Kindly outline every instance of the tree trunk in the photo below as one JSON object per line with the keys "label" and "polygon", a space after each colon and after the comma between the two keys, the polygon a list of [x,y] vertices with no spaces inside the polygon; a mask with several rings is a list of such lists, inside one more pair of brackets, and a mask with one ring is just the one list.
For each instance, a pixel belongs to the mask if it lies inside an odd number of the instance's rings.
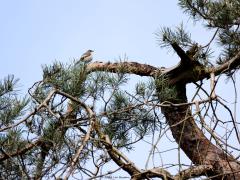
{"label": "tree trunk", "polygon": [[[210,174],[205,174],[209,177],[213,177],[210,179],[227,179],[225,180],[236,179],[236,180],[240,179],[240,163],[210,142],[204,135],[195,122],[192,116],[189,105],[173,107],[162,107],[162,111],[165,116],[168,123],[171,129],[173,137],[180,146],[180,147],[195,165],[213,165],[213,172]],[[178,84],[176,87],[178,103],[186,103],[187,101],[185,84]]]}

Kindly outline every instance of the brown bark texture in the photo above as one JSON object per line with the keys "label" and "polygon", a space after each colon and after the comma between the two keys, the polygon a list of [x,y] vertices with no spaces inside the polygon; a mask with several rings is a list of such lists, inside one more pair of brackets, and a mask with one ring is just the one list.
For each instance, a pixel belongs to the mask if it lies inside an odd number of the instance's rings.
{"label": "brown bark texture", "polygon": [[[198,81],[206,78],[210,78],[210,74],[214,73],[216,76],[235,68],[240,65],[240,52],[235,56],[224,64],[213,68],[207,68],[197,61],[196,61],[183,50],[175,42],[171,45],[181,59],[179,64],[171,68],[156,68],[152,66],[139,64],[134,62],[110,63],[96,62],[89,65],[88,70],[89,72],[96,71],[118,72],[119,67],[125,67],[125,72],[142,76],[151,76],[156,79],[162,75],[165,75],[168,79],[170,87],[174,87],[177,93],[176,97],[177,101],[170,103],[182,104],[186,105],[163,107],[161,109],[169,125],[174,138],[184,152],[195,165],[209,165],[214,168],[210,171],[206,171],[205,175],[212,179],[224,179],[229,180],[236,179],[236,180],[240,179],[240,163],[230,155],[207,139],[201,130],[197,125],[192,115],[186,96],[186,84],[189,83]],[[164,99],[163,101],[168,101],[168,99]]]}
{"label": "brown bark texture", "polygon": [[[200,129],[195,122],[194,118],[192,116],[189,105],[174,107],[162,107],[162,111],[165,116],[168,123],[171,129],[172,134],[174,138],[181,148],[189,158],[195,165],[213,165],[213,171],[205,175],[209,177],[214,177],[211,179],[224,179],[228,180],[233,179],[240,179],[240,166],[239,162],[235,160],[232,156],[228,155],[221,149],[220,149],[213,144],[205,137],[203,133]],[[178,100],[182,103],[187,102],[186,91],[185,85],[177,85],[177,94]]]}

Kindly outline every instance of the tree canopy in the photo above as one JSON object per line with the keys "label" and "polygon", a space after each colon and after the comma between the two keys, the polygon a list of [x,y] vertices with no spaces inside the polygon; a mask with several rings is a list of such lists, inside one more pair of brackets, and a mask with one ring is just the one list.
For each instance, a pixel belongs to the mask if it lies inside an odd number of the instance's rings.
{"label": "tree canopy", "polygon": [[[237,98],[238,88],[235,81],[240,65],[240,0],[179,0],[178,4],[184,12],[196,23],[202,23],[205,28],[215,32],[207,44],[201,44],[193,39],[181,23],[175,30],[165,26],[155,34],[160,47],[170,49],[177,54],[180,60],[179,64],[172,67],[158,67],[122,59],[117,62],[105,62],[99,61],[65,64],[58,62],[43,66],[43,78],[30,87],[25,97],[18,96],[17,86],[18,80],[11,74],[0,81],[0,141],[1,145],[0,154],[0,179],[41,179],[45,178],[66,179],[73,177],[80,179],[95,179],[114,174],[121,170],[126,172],[131,179],[146,179],[157,178],[174,180],[204,177],[211,179],[240,179],[239,147],[240,141],[239,125],[236,101],[233,107],[217,93],[220,76],[233,82]],[[150,168],[142,169],[123,152],[134,152],[135,144],[150,137],[157,137],[157,141],[152,143],[151,153],[143,155],[151,157],[157,162],[162,160],[156,154],[163,154],[157,150],[161,144],[161,140],[169,131],[172,136],[169,140],[174,139],[178,154],[182,150],[192,163],[186,166],[178,159],[176,164],[164,164]],[[193,97],[187,97],[187,84],[192,84],[196,87]],[[132,75],[137,75],[139,80],[134,87],[129,88]],[[174,175],[168,167],[178,168],[178,172]],[[117,164],[117,168],[108,168],[111,163]],[[222,111],[227,114],[226,118],[221,116]],[[101,172],[106,166],[108,171]],[[206,87],[205,83],[210,83],[210,87]]]}

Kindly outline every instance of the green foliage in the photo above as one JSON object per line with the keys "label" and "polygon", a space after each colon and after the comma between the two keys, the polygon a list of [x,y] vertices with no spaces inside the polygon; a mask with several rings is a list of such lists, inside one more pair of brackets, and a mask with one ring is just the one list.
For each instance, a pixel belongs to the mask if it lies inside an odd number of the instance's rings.
{"label": "green foliage", "polygon": [[[196,42],[191,39],[191,34],[187,32],[186,31],[186,27],[183,26],[183,24],[179,24],[181,25],[177,27],[173,30],[172,29],[168,27],[164,27],[156,33],[158,43],[161,48],[167,48],[171,50],[173,50],[171,45],[174,43],[177,43],[182,48],[186,50],[186,54],[190,56],[193,60],[197,60],[198,61],[202,64],[206,66],[210,66],[212,65],[210,61],[211,56],[213,52],[212,51],[210,47],[206,46],[207,47],[201,47],[203,46],[197,44]],[[195,49],[195,50],[193,54],[189,53],[194,47]]]}
{"label": "green foliage", "polygon": [[173,86],[169,86],[168,78],[162,75],[156,77],[155,81],[157,92],[158,97],[161,102],[167,101],[174,102],[172,103],[177,102],[177,94],[176,90]]}
{"label": "green foliage", "polygon": [[45,84],[45,87],[49,86],[54,88],[59,89],[75,97],[77,97],[83,95],[85,91],[84,86],[84,82],[86,79],[87,75],[85,67],[85,65],[80,66],[79,64],[77,67],[73,66],[68,66],[63,64],[59,62],[55,62],[53,65],[47,66],[43,66],[43,80]]}
{"label": "green foliage", "polygon": [[136,93],[139,95],[144,97],[146,93],[147,88],[145,83],[143,82],[139,82],[136,86]]}
{"label": "green foliage", "polygon": [[[211,66],[216,63],[218,64],[222,64],[228,61],[239,51],[240,45],[240,33],[239,29],[240,21],[240,1],[230,0],[209,1],[203,0],[179,0],[178,4],[183,11],[192,19],[194,23],[199,22],[205,25],[206,28],[215,31],[212,38],[211,37],[206,45],[198,45],[199,50],[193,58],[198,61],[202,64],[206,66]],[[159,32],[156,33],[157,37],[160,47],[165,47],[169,48],[174,41],[176,43],[186,50],[193,46],[195,43],[191,38],[190,34],[186,32],[186,28],[182,24],[174,30],[170,28],[166,27],[162,28]],[[211,45],[217,43],[221,47],[217,49],[218,57],[219,58],[215,58],[213,63],[211,60],[213,52]],[[236,70],[229,72],[224,72],[230,75]],[[201,36],[201,34],[198,35]]]}
{"label": "green foliage", "polygon": [[6,160],[2,162],[0,162],[1,175],[1,179],[20,179],[19,177],[25,178],[24,177],[24,175],[27,180],[27,177],[22,172],[20,166],[19,166],[17,161],[14,159],[9,159],[7,160]]}
{"label": "green foliage", "polygon": [[109,102],[106,106],[106,116],[102,116],[102,121],[104,128],[104,132],[109,135],[110,138],[116,147],[121,148],[125,148],[129,150],[133,147],[134,139],[141,139],[148,134],[157,130],[160,125],[154,114],[154,108],[146,104],[146,102],[154,103],[155,99],[155,85],[154,81],[148,79],[146,82],[140,82],[136,84],[135,94],[131,95],[126,91],[120,89],[120,85],[127,84],[127,78],[121,78],[125,76],[113,75],[109,74],[111,81],[107,78],[105,79],[109,84],[111,88],[109,89],[114,89],[114,90],[110,96]]}
{"label": "green foliage", "polygon": [[[87,64],[80,61],[74,65],[67,65],[59,62],[55,62],[51,65],[47,65],[43,66],[43,80],[36,83],[29,90],[32,102],[32,110],[36,109],[43,101],[53,89],[57,89],[74,97],[88,106],[96,115],[96,117],[99,122],[100,130],[109,136],[113,144],[117,148],[124,148],[128,150],[132,149],[134,143],[161,128],[160,113],[156,104],[160,102],[169,101],[173,103],[178,103],[176,88],[169,85],[168,77],[162,75],[156,76],[154,80],[149,80],[136,83],[135,90],[131,91],[128,86],[129,82],[129,76],[124,72],[128,72],[124,64],[118,67],[118,72],[113,73],[107,72],[87,72],[86,68]],[[74,111],[70,113],[67,110],[70,103],[68,98],[58,94],[50,98],[47,107],[43,107],[16,128],[8,129],[0,133],[1,155],[9,154],[18,152],[37,139],[41,140],[43,143],[33,148],[23,155],[14,156],[5,161],[0,162],[0,178],[8,179],[32,179],[26,175],[30,170],[34,174],[36,169],[42,164],[47,166],[43,167],[44,173],[51,174],[57,163],[61,161],[56,169],[64,168],[70,163],[83,140],[89,127],[90,122],[88,113],[79,103],[71,101]],[[240,1],[227,0],[223,1],[187,0],[179,0],[180,7],[196,22],[200,20],[204,21],[207,28],[217,30],[213,38],[217,37],[218,44],[221,48],[220,57],[217,63],[221,64],[226,62],[238,52],[240,48],[240,34],[239,30],[240,20]],[[207,45],[203,46],[194,42],[184,26],[181,24],[173,30],[167,27],[162,28],[156,35],[160,46],[170,48],[172,43],[176,43],[186,50],[186,54],[194,60],[198,61],[207,67],[210,63],[211,47],[212,39]],[[18,98],[16,88],[18,81],[14,76],[8,76],[0,82],[0,129],[15,123],[21,118],[29,102],[27,98]],[[77,169],[82,170],[81,168],[95,157],[94,153],[99,150],[101,141],[94,130],[90,134],[90,139],[84,147],[80,156]],[[45,152],[46,158],[41,163],[41,157]],[[193,73],[203,69],[195,68]],[[189,49],[194,49],[193,54]],[[124,57],[124,61],[128,58]]]}
{"label": "green foliage", "polygon": [[0,136],[0,142],[2,146],[2,151],[3,149],[6,153],[10,153],[14,151],[25,147],[26,142],[23,139],[22,135],[22,131],[18,129],[10,129],[7,133],[7,134]]}
{"label": "green foliage", "polygon": [[218,42],[223,48],[223,50],[219,59],[217,62],[219,64],[221,64],[225,62],[231,58],[236,55],[240,48],[240,32],[236,32],[235,30],[228,29],[226,30],[222,30],[219,34]]}
{"label": "green foliage", "polygon": [[4,96],[3,95],[14,91],[14,89],[19,80],[14,78],[14,76],[12,75],[8,75],[7,77],[0,81],[0,96]]}
{"label": "green foliage", "polygon": [[13,75],[9,75],[2,81],[0,81],[0,122],[1,126],[4,125],[6,125],[14,123],[14,119],[15,120],[22,115],[23,112],[29,101],[26,97],[25,97],[21,99],[16,97],[16,93],[15,86],[17,85],[18,79],[15,79]]}
{"label": "green foliage", "polygon": [[210,1],[200,0],[179,0],[179,1],[178,5],[182,8],[184,12],[188,14],[195,20],[200,20],[202,18],[201,14],[197,13],[200,12],[205,12],[207,11],[210,4]]}
{"label": "green foliage", "polygon": [[[96,114],[97,119],[100,120],[100,129],[109,136],[114,146],[118,148],[132,149],[134,143],[161,128],[161,123],[159,119],[159,112],[155,106],[156,103],[167,101],[174,103],[178,103],[177,94],[175,87],[169,85],[168,78],[162,75],[156,76],[154,80],[143,81],[136,84],[134,93],[128,89],[129,78],[126,67],[123,65],[118,67],[118,72],[113,73],[107,72],[87,72],[85,63],[79,62],[74,65],[67,65],[59,62],[55,62],[51,65],[47,65],[43,66],[43,80],[36,83],[29,91],[33,102],[33,109],[43,102],[43,101],[53,89],[58,89],[76,98],[88,105]],[[83,141],[82,137],[86,134],[89,126],[89,117],[86,111],[77,103],[71,103],[74,110],[73,115],[68,119],[65,113],[67,108],[68,99],[61,95],[54,95],[50,100],[48,107],[44,107],[18,128],[6,131],[0,136],[0,142],[2,146],[2,150],[7,153],[15,152],[25,147],[29,139],[39,138],[46,143],[39,147],[35,147],[25,155],[24,163],[27,163],[33,167],[33,172],[40,163],[41,150],[44,150],[47,155],[45,160],[45,164],[54,167],[54,163],[61,161],[68,165],[79,146]],[[222,48],[221,57],[218,62],[220,64],[225,62],[230,58],[234,56],[240,47],[240,34],[238,28],[235,26],[239,24],[239,1],[226,1],[180,0],[179,4],[182,9],[193,18],[195,22],[203,19],[206,23],[206,27],[211,29],[218,28],[216,35],[219,44]],[[176,43],[183,48],[192,59],[200,62],[204,65],[208,66],[211,53],[211,40],[207,45],[202,46],[194,42],[182,23],[173,30],[167,27],[162,28],[159,32],[156,33],[160,47],[171,47],[171,43]],[[9,76],[0,82],[0,115],[1,127],[4,127],[15,122],[20,119],[29,101],[25,98],[19,99],[15,90],[18,80],[11,76]],[[99,140],[95,132],[91,132],[91,139],[83,149],[78,165],[84,166],[91,158],[95,144]],[[14,169],[16,170],[13,178],[20,177],[21,168],[17,158],[13,158],[0,164],[0,168],[6,170],[5,177],[12,173]],[[195,50],[191,54],[191,49]],[[197,68],[192,71],[198,71]]]}
{"label": "green foliage", "polygon": [[183,27],[183,23],[181,23],[180,26],[177,26],[174,32],[171,28],[165,27],[164,27],[159,31],[154,34],[157,36],[157,39],[160,46],[161,47],[170,47],[173,42],[174,44],[174,42],[184,47],[191,47],[194,43],[191,38],[191,35],[187,32],[186,31],[184,25]]}
{"label": "green foliage", "polygon": [[55,145],[57,144],[60,145],[63,143],[64,135],[65,131],[64,128],[59,128],[59,123],[60,123],[58,119],[58,121],[56,120],[50,119],[46,122],[48,123],[45,123],[45,127],[43,129],[42,138],[46,141],[53,143],[54,141]]}
{"label": "green foliage", "polygon": [[230,25],[231,26],[237,21],[239,17],[240,7],[239,9],[240,2],[238,1],[233,0],[215,1],[195,0],[179,0],[179,4],[182,9],[183,9],[185,13],[189,14],[194,20],[202,20],[200,19],[208,20],[207,22],[207,26],[210,27],[218,27],[225,28]]}
{"label": "green foliage", "polygon": [[[22,130],[16,129],[11,129],[5,134],[1,134],[0,139],[1,148],[1,152],[3,152],[7,154],[10,154],[19,150],[20,149],[25,148],[26,144],[28,143],[22,136],[23,133]],[[17,159],[13,158],[3,161],[0,162],[1,175],[0,177],[6,179],[17,179],[22,176],[23,178],[22,170]],[[21,155],[24,160],[27,160],[27,154],[29,154],[29,152],[28,151],[25,155]]]}
{"label": "green foliage", "polygon": [[[44,77],[43,83],[36,84],[37,88],[33,88],[34,90],[32,94],[37,103],[42,102],[53,88],[57,88],[66,93],[78,98],[82,101],[86,101],[88,105],[98,113],[98,118],[102,120],[103,129],[105,133],[109,135],[116,147],[131,150],[133,142],[133,132],[138,139],[142,138],[150,132],[156,130],[157,126],[154,116],[150,108],[137,105],[140,103],[137,99],[142,100],[150,99],[155,91],[154,81],[146,83],[139,83],[136,88],[136,95],[140,98],[129,97],[129,95],[120,88],[128,83],[128,75],[124,73],[125,71],[124,66],[119,67],[119,72],[115,73],[101,72],[92,73],[88,75],[85,69],[87,66],[79,64],[75,67],[67,66],[56,62],[52,65],[43,67]],[[78,121],[70,120],[66,123],[66,119],[62,121],[56,118],[47,112],[43,111],[34,117],[34,124],[40,121],[44,123],[39,128],[35,128],[34,132],[40,131],[40,134],[44,140],[63,150],[63,152],[65,148],[68,153],[73,153],[75,149],[65,145],[71,139],[68,132],[73,129],[70,124],[74,122],[81,126],[81,131],[84,132],[89,121],[87,114],[81,109],[76,108]],[[81,159],[81,162],[87,161],[89,154],[87,150],[85,154]],[[139,88],[141,88],[144,93],[140,93]],[[80,143],[73,141],[71,140],[71,143]],[[101,115],[104,111],[106,115]],[[59,101],[59,98],[53,97]],[[55,105],[54,111],[57,110]],[[58,128],[63,126],[65,128]],[[50,101],[54,102],[55,100]]]}
{"label": "green foliage", "polygon": [[[46,98],[53,89],[58,89],[73,96],[88,105],[96,113],[96,117],[100,120],[101,129],[110,136],[113,144],[118,148],[123,148],[129,150],[133,149],[133,144],[142,139],[147,135],[159,128],[159,123],[155,108],[147,105],[146,102],[154,103],[156,101],[154,81],[140,82],[136,84],[135,94],[131,95],[124,87],[129,83],[129,77],[125,72],[124,66],[120,67],[117,73],[98,72],[87,74],[85,65],[71,66],[56,62],[52,65],[43,67],[43,80],[36,83],[29,90],[32,102],[32,110],[36,109]],[[63,162],[67,164],[71,161],[73,155],[83,140],[78,137],[84,137],[89,127],[89,115],[77,103],[73,103],[75,110],[72,116],[66,117],[67,104],[66,97],[59,95],[54,95],[49,100],[47,107],[43,107],[23,123],[19,125],[20,129],[14,129],[10,131],[3,131],[0,142],[3,147],[2,150],[7,153],[14,153],[25,148],[32,141],[39,139],[44,143],[37,145],[22,156],[24,158],[23,162],[19,162],[18,155],[0,165],[3,170],[2,178],[11,174],[13,178],[24,177],[29,178],[22,174],[22,167],[30,168],[24,171],[33,175],[42,164],[45,171],[47,166],[54,168],[59,161]],[[6,115],[9,120],[13,122],[21,116],[24,108],[27,104],[27,100],[21,101],[17,98],[17,94],[14,88],[13,78],[10,78],[1,84],[2,90],[2,106],[6,103],[10,108],[2,108],[1,113],[1,122]],[[91,139],[96,139],[88,142],[84,147],[80,156],[81,160],[78,165],[83,166],[91,160],[92,153],[90,147],[96,148],[95,144],[98,138],[94,130],[91,134]],[[41,158],[45,157],[43,164]],[[2,126],[7,124],[2,122]]]}
{"label": "green foliage", "polygon": [[155,116],[153,114],[151,108],[144,104],[144,100],[149,100],[151,95],[151,98],[154,91],[155,93],[155,89],[146,89],[146,85],[153,85],[153,83],[147,83],[139,82],[136,87],[136,96],[132,97],[122,91],[118,91],[114,93],[109,105],[107,109],[107,122],[104,124],[105,128],[105,133],[109,135],[113,142],[116,147],[123,147],[128,149],[132,149],[132,143],[134,143],[133,138],[133,134],[135,134],[136,138],[142,138],[150,132],[154,131],[157,129]]}
{"label": "green foliage", "polygon": [[140,81],[140,82],[136,84],[135,88],[136,94],[137,99],[144,101],[149,100],[151,101],[155,96],[156,90],[156,88],[154,80],[150,79],[148,79],[147,82]]}
{"label": "green foliage", "polygon": [[[18,83],[18,79],[15,79],[13,75],[10,75],[0,81],[0,128],[6,127],[17,122],[16,120],[19,120],[25,112],[25,110],[30,100],[25,97],[21,98],[16,97],[18,92],[16,89]],[[27,143],[23,137],[23,131],[19,128],[13,128],[1,133],[0,134],[1,153],[11,154],[11,153],[15,152],[20,149],[24,148]],[[2,179],[18,179],[22,174],[21,168],[18,164],[17,159],[12,158],[5,161],[1,161],[0,164],[1,173],[0,174]]]}

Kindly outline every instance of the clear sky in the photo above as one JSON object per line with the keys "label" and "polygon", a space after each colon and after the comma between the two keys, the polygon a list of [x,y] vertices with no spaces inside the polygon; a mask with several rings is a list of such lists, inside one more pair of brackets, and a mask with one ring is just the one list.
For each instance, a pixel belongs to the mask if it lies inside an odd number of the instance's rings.
{"label": "clear sky", "polygon": [[183,21],[185,26],[192,34],[193,39],[200,43],[207,42],[212,34],[212,32],[207,33],[199,25],[195,25],[185,16],[177,5],[178,0],[0,0],[0,79],[9,74],[13,74],[20,79],[21,84],[20,89],[26,90],[36,81],[41,80],[42,77],[41,64],[49,64],[55,60],[63,62],[67,62],[80,57],[82,53],[89,49],[95,50],[94,60],[109,61],[113,61],[118,60],[119,56],[127,55],[131,61],[146,63],[157,66],[171,66],[177,64],[178,58],[167,50],[160,49],[157,43],[154,33],[161,27],[166,26],[173,27],[178,25]]}
{"label": "clear sky", "polygon": [[156,0],[114,0],[90,0],[86,1],[82,0],[17,0],[0,0],[0,59],[1,63],[0,70],[0,76],[1,78],[9,74],[14,74],[19,78],[24,89],[29,87],[34,82],[41,79],[41,64],[49,64],[55,60],[63,62],[67,62],[80,57],[82,53],[89,49],[95,50],[94,60],[113,61],[126,54],[130,60],[146,63],[158,66],[169,66],[177,63],[176,59],[173,58],[172,53],[168,53],[158,47],[154,33],[162,26],[175,26],[184,21],[193,34],[198,32],[198,27],[192,27],[192,23],[185,17],[177,6],[177,0],[162,1]]}

